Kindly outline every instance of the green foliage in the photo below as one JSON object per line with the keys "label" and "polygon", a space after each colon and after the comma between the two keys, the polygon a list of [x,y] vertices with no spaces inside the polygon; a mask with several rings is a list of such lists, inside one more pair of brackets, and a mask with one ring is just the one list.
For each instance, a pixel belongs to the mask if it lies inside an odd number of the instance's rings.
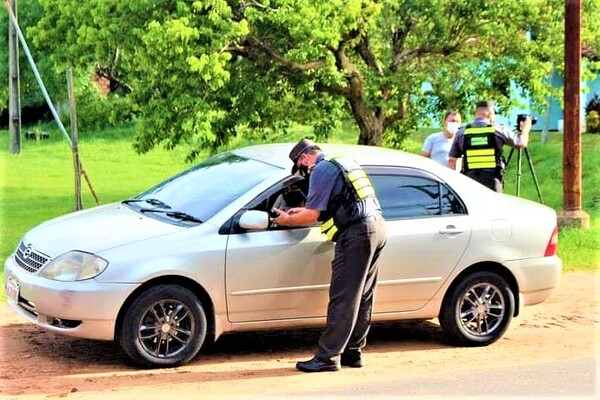
{"label": "green foliage", "polygon": [[[135,149],[143,153],[161,144],[170,149],[190,145],[189,159],[195,158],[204,147],[214,149],[243,135],[268,137],[288,132],[293,124],[309,125],[314,135],[324,140],[345,120],[354,120],[354,129],[361,131],[357,142],[401,147],[404,138],[431,115],[447,108],[470,109],[476,97],[494,97],[503,109],[513,106],[515,83],[540,106],[552,90],[544,81],[554,67],[562,65],[564,3],[559,0],[475,0],[334,0],[317,2],[307,0],[250,2],[230,0],[166,1],[143,0],[132,2],[88,0],[83,8],[79,0],[38,0],[44,9],[36,26],[28,29],[35,45],[60,71],[71,65],[86,72],[95,67],[119,77],[132,89],[131,102],[137,123]],[[597,17],[600,0],[588,0],[584,6],[584,41],[597,50],[599,33]],[[527,40],[524,33],[528,29],[536,40]]]}
{"label": "green foliage", "polygon": [[[80,130],[98,130],[121,125],[132,122],[135,108],[130,97],[113,94],[108,95],[101,93],[96,82],[92,79],[93,73],[87,71],[83,73],[79,73],[74,77],[77,118],[77,125]],[[69,119],[68,115],[64,115],[64,123],[67,124]]]}
{"label": "green foliage", "polygon": [[[69,121],[66,69],[73,66],[74,53],[69,53],[62,58],[57,55],[55,49],[65,50],[62,44],[66,43],[65,38],[60,36],[66,31],[61,30],[52,35],[40,31],[44,26],[34,26],[42,17],[45,11],[39,0],[20,0],[18,12],[19,25],[28,42],[32,55],[45,86],[53,102],[57,107],[63,123],[67,125]],[[93,80],[95,62],[87,66],[78,68],[73,72],[76,103],[78,114],[78,125],[80,129],[94,128],[98,129],[131,121],[135,110],[130,100],[117,96],[107,96],[100,94],[97,86]],[[21,107],[37,106],[46,103],[25,53],[19,41]],[[6,35],[0,35],[0,78],[0,110],[8,103],[8,44]],[[0,29],[5,33],[8,29],[8,14],[5,6],[0,6]],[[70,20],[62,20],[63,24],[67,24]],[[85,7],[80,7],[80,12],[84,11]],[[61,25],[66,30],[68,25]],[[28,40],[31,35],[34,40]],[[85,58],[89,61],[94,58]]]}
{"label": "green foliage", "polygon": [[[21,44],[17,38],[19,51],[21,107],[43,104],[44,99]],[[29,43],[33,59],[37,62],[37,67],[43,77],[47,89],[51,96],[58,94],[66,94],[66,83],[64,71],[57,73],[50,58],[51,51],[45,52],[40,51],[36,47]],[[0,36],[0,110],[8,105],[8,73],[9,69],[8,36],[9,16],[6,8],[3,3],[0,7],[0,32],[4,32]],[[28,29],[40,20],[44,11],[37,0],[20,0],[18,4],[18,17],[20,28],[27,39]]]}

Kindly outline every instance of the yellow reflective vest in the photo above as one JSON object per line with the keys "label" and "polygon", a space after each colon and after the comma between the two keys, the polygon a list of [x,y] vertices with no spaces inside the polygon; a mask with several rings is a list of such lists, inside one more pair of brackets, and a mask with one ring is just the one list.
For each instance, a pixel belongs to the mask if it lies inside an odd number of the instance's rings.
{"label": "yellow reflective vest", "polygon": [[[375,191],[366,173],[359,164],[350,158],[338,156],[326,156],[324,160],[331,162],[341,169],[345,180],[353,189],[356,201],[358,201],[375,196]],[[340,227],[336,226],[333,216],[321,224],[321,232],[326,235],[329,240],[333,240]]]}
{"label": "yellow reflective vest", "polygon": [[495,129],[493,126],[473,127],[467,126],[463,133],[464,137],[463,143],[464,157],[464,171],[483,169],[493,169],[501,167],[500,159],[501,154],[495,139]]}

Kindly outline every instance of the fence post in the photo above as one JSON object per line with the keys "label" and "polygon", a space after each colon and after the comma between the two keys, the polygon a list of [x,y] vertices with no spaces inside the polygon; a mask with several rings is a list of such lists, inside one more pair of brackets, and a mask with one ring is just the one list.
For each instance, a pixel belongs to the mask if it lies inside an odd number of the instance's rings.
{"label": "fence post", "polygon": [[71,147],[73,158],[75,189],[75,210],[82,210],[83,208],[81,190],[81,165],[78,150],[78,137],[77,120],[75,100],[72,72],[71,68],[68,68],[66,73],[67,75],[68,93],[70,114],[71,134],[72,135],[71,142]]}

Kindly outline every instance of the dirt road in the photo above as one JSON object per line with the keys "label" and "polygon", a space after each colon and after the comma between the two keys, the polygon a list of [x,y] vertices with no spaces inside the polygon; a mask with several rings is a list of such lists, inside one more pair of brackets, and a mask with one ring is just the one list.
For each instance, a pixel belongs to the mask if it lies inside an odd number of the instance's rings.
{"label": "dirt road", "polygon": [[320,330],[293,332],[231,334],[222,337],[217,344],[188,365],[179,368],[158,370],[140,370],[130,366],[117,344],[74,339],[45,332],[21,320],[4,303],[0,304],[0,337],[1,343],[0,368],[0,397],[10,399],[41,399],[50,398],[127,400],[136,399],[215,399],[303,397],[302,393],[318,394],[320,390],[342,389],[346,390],[373,382],[401,377],[418,379],[479,371],[494,367],[524,368],[543,363],[550,363],[593,357],[600,360],[600,321],[599,294],[600,274],[578,272],[564,274],[560,290],[546,303],[526,308],[501,340],[486,348],[457,348],[445,345],[437,321],[393,323],[373,327],[365,353],[366,367],[361,369],[344,369],[337,373],[304,374],[294,370],[295,361],[310,357]]}

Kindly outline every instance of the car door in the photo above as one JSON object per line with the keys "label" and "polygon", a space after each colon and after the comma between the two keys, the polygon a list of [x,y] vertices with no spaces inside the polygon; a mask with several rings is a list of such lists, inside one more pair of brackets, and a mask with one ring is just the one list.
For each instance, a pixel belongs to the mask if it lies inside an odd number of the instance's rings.
{"label": "car door", "polygon": [[440,287],[446,278],[455,267],[463,254],[469,241],[471,230],[470,218],[465,207],[455,192],[446,184],[433,175],[421,170],[409,168],[372,168],[368,171],[374,186],[387,223],[388,241],[382,257],[374,313],[397,312],[416,310],[424,306]]}
{"label": "car door", "polygon": [[[302,228],[270,228],[266,230],[244,231],[235,228],[235,217],[233,227],[229,235],[226,256],[226,290],[228,314],[230,322],[245,322],[300,318],[323,317],[326,313],[331,264],[333,256],[333,244],[322,235],[318,226]],[[266,211],[276,202],[282,187],[290,185],[291,181],[285,181],[280,187],[276,187],[255,199],[247,208]]]}

